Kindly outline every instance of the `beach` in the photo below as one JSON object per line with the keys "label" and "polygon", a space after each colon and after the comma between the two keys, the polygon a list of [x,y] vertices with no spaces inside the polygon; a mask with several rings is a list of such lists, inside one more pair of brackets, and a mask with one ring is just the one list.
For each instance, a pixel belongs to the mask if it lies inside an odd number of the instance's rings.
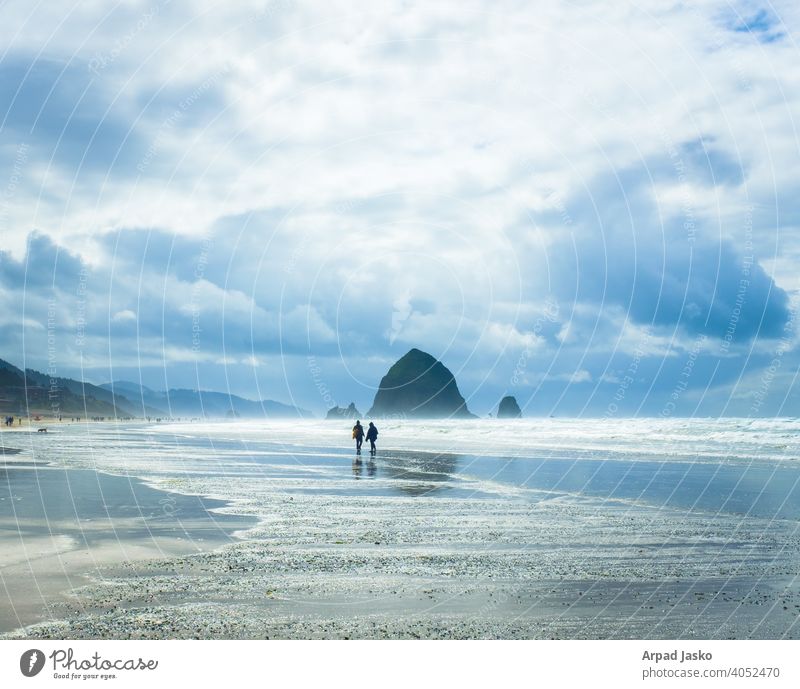
{"label": "beach", "polygon": [[[133,477],[116,476],[90,469],[76,469],[37,460],[38,451],[30,451],[30,440],[24,431],[4,435],[0,456],[0,634],[49,620],[60,614],[64,603],[70,601],[80,610],[85,610],[82,601],[71,596],[72,590],[104,579],[118,567],[135,574],[137,564],[157,558],[173,557],[202,551],[232,541],[234,532],[252,525],[255,519],[214,514],[212,510],[223,502],[156,490]],[[28,447],[29,451],[6,446],[11,443]]]}
{"label": "beach", "polygon": [[[355,455],[343,422],[265,422],[65,425],[47,434],[3,434],[3,443],[23,450],[5,457],[6,462],[35,462],[56,471],[130,482],[154,494],[106,501],[119,511],[126,504],[151,505],[147,516],[116,513],[105,516],[122,531],[115,539],[86,538],[85,550],[98,558],[69,590],[49,603],[47,617],[21,628],[2,610],[6,638],[798,638],[800,597],[797,576],[800,563],[800,447],[794,437],[794,420],[530,420],[512,421],[382,422],[377,456]],[[161,499],[202,501],[183,508],[189,536],[166,514],[155,515]],[[164,544],[160,552],[144,549],[125,559],[104,550],[109,540],[122,549]],[[76,537],[54,516],[46,538]],[[28,594],[32,583],[4,570],[4,578]],[[42,533],[27,529],[21,540],[42,539]],[[162,529],[143,533],[139,519]],[[215,526],[208,518],[234,520]],[[34,520],[19,514],[20,526]],[[33,471],[11,466],[6,472]]]}

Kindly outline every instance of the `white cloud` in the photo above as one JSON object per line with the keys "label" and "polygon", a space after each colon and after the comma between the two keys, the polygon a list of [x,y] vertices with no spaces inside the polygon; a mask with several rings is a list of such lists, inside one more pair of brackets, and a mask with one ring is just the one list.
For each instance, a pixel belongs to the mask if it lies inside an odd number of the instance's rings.
{"label": "white cloud", "polygon": [[113,321],[118,323],[131,322],[135,322],[137,318],[136,314],[134,311],[127,309],[116,312],[113,314],[112,319]]}
{"label": "white cloud", "polygon": [[[674,4],[653,0],[630,3],[407,2],[366,3],[265,0],[233,3],[144,0],[119,4],[51,2],[33,9],[16,2],[0,6],[0,22],[16,28],[2,37],[6,84],[23,77],[31,54],[41,53],[48,66],[40,84],[30,78],[25,88],[65,94],[55,114],[25,90],[40,126],[4,129],[0,143],[9,163],[0,169],[0,196],[11,179],[14,151],[21,138],[31,137],[26,162],[1,210],[6,247],[19,259],[34,226],[89,259],[98,273],[111,253],[96,240],[114,228],[157,228],[198,239],[212,234],[216,244],[208,260],[223,276],[192,276],[195,266],[165,263],[166,277],[130,268],[115,275],[105,314],[154,330],[171,313],[200,320],[208,346],[218,346],[213,328],[235,324],[238,338],[225,344],[241,351],[281,337],[292,346],[354,344],[369,358],[393,342],[488,358],[525,353],[546,371],[559,353],[572,352],[571,365],[585,354],[666,357],[691,346],[681,332],[634,323],[620,303],[561,299],[558,319],[542,321],[541,306],[567,272],[553,248],[581,238],[569,199],[582,190],[600,207],[607,201],[591,188],[597,178],[613,184],[636,164],[646,173],[661,165],[656,181],[643,183],[657,210],[641,218],[634,199],[618,208],[599,207],[585,231],[606,237],[617,233],[644,250],[663,239],[665,219],[691,207],[701,233],[726,236],[744,253],[742,209],[753,207],[753,252],[772,272],[779,286],[793,290],[800,214],[794,190],[800,173],[795,116],[800,105],[800,63],[792,40],[769,42],[730,30],[731,4],[724,0]],[[700,177],[680,178],[681,144],[708,141],[741,168],[742,180],[724,183]],[[576,383],[598,379],[606,363],[587,362],[557,369]],[[800,20],[795,4],[773,3],[772,9],[791,38]],[[597,254],[598,265],[613,271],[621,257]],[[78,119],[62,121],[87,86]],[[186,341],[165,350],[183,357]]]}
{"label": "white cloud", "polygon": [[572,374],[570,378],[570,383],[572,384],[590,382],[592,381],[592,377],[588,370],[580,369]]}
{"label": "white cloud", "polygon": [[[22,25],[9,49],[43,43],[48,25],[55,31],[46,48],[53,54],[74,55],[77,66],[113,50],[116,41],[124,41],[124,49],[95,79],[107,91],[95,115],[101,119],[107,100],[120,108],[144,146],[154,141],[175,109],[215,74],[226,72],[185,108],[147,172],[132,185],[128,169],[116,165],[110,150],[100,190],[83,184],[66,169],[30,180],[44,195],[34,209],[39,225],[64,237],[114,226],[163,226],[187,233],[201,233],[219,216],[280,204],[305,215],[310,202],[326,208],[327,218],[314,229],[320,236],[343,224],[331,207],[346,198],[369,199],[385,193],[430,193],[432,204],[461,206],[461,221],[482,213],[507,222],[525,212],[525,200],[541,196],[545,186],[574,187],[599,172],[620,169],[648,155],[664,153],[663,128],[675,142],[709,135],[738,153],[754,169],[764,165],[788,184],[798,171],[790,111],[799,94],[793,50],[784,44],[764,45],[720,28],[717,17],[728,3],[708,2],[677,8],[654,2],[618,6],[554,4],[544,8],[515,3],[410,5],[391,3],[356,9],[348,3],[245,3],[227,4],[127,3],[91,34],[103,14],[88,5],[59,27],[63,15],[53,4]],[[497,229],[469,224],[470,236],[493,235]],[[143,32],[134,29],[154,8],[158,10]],[[167,106],[156,109],[149,103],[156,91]]]}

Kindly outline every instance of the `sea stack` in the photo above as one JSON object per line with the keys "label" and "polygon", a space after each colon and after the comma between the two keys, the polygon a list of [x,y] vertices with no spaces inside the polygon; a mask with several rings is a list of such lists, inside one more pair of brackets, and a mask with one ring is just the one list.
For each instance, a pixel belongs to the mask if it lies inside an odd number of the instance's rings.
{"label": "sea stack", "polygon": [[415,348],[411,350],[394,364],[382,379],[371,408],[366,417],[463,418],[476,418],[468,409],[465,400],[459,391],[453,374],[439,361],[429,354]]}
{"label": "sea stack", "polygon": [[362,416],[352,401],[347,408],[344,408],[336,406],[332,408],[327,412],[326,419],[358,419]]}
{"label": "sea stack", "polygon": [[522,414],[521,410],[514,396],[505,396],[500,402],[497,414],[497,418],[521,418]]}

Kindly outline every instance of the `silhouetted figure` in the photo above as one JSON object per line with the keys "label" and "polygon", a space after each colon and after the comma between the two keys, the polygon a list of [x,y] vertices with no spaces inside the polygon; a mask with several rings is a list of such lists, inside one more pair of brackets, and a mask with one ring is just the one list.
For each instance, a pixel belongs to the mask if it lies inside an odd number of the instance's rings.
{"label": "silhouetted figure", "polygon": [[370,421],[369,428],[366,434],[367,439],[370,443],[370,451],[373,455],[376,451],[376,442],[378,434],[378,430],[374,423]]}
{"label": "silhouetted figure", "polygon": [[363,427],[360,423],[360,420],[357,420],[352,432],[352,436],[356,441],[356,448],[357,452],[360,452],[363,441],[364,435],[364,431]]}

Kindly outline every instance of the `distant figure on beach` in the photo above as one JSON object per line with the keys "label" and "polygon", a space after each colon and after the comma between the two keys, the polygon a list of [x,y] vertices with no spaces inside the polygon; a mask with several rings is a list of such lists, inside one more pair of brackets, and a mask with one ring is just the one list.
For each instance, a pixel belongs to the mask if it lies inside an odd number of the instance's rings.
{"label": "distant figure on beach", "polygon": [[369,428],[366,435],[367,440],[370,442],[370,451],[373,455],[376,451],[376,442],[378,434],[378,430],[374,423],[370,421]]}
{"label": "distant figure on beach", "polygon": [[360,423],[360,420],[357,420],[355,425],[352,431],[352,436],[356,441],[356,450],[360,453],[363,441],[364,435],[364,431],[363,427]]}

